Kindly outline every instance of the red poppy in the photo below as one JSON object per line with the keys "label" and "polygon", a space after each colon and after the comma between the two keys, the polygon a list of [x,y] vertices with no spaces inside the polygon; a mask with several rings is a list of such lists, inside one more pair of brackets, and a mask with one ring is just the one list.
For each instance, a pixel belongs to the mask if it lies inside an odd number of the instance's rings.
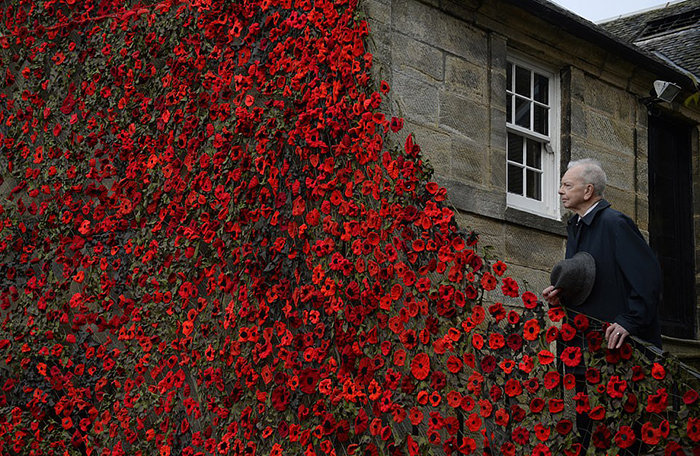
{"label": "red poppy", "polygon": [[509,359],[505,359],[499,363],[499,367],[507,374],[511,374],[514,369],[515,369],[516,365],[514,360]]}
{"label": "red poppy", "polygon": [[515,325],[519,323],[520,319],[520,314],[514,310],[512,310],[508,312],[507,320],[511,325]]}
{"label": "red poppy", "polygon": [[514,444],[513,443],[508,441],[509,442],[504,442],[501,446],[500,450],[502,455],[505,456],[515,456],[516,452],[516,448]]}
{"label": "red poppy", "polygon": [[600,405],[594,407],[590,410],[588,414],[591,419],[596,421],[600,421],[604,419],[606,414],[606,411],[604,406]]}
{"label": "red poppy", "polygon": [[400,349],[394,352],[393,361],[396,366],[403,366],[405,363],[406,356],[406,352],[402,349]]}
{"label": "red poppy", "polygon": [[523,340],[521,336],[520,335],[516,333],[512,333],[508,338],[506,341],[507,344],[510,349],[517,352],[521,349],[523,344]]}
{"label": "red poppy", "polygon": [[489,312],[494,318],[497,322],[505,318],[506,316],[506,312],[504,307],[502,303],[498,302],[488,307]]}
{"label": "red poppy", "polygon": [[700,418],[689,417],[686,429],[687,434],[690,439],[695,442],[700,442]]}
{"label": "red poppy", "polygon": [[495,421],[497,425],[505,427],[508,424],[510,417],[508,413],[505,409],[499,408],[494,414]]}
{"label": "red poppy", "polygon": [[516,404],[515,404],[511,406],[511,416],[513,420],[517,422],[521,422],[526,418],[527,414],[526,410]]}
{"label": "red poppy", "polygon": [[419,380],[423,380],[429,376],[430,370],[430,359],[427,353],[418,353],[413,359],[411,365],[411,372],[415,378]]}
{"label": "red poppy", "polygon": [[462,399],[462,395],[457,391],[452,390],[448,393],[446,397],[449,406],[453,408],[458,408],[461,404]]}
{"label": "red poppy", "polygon": [[477,432],[481,427],[482,423],[482,421],[478,414],[474,413],[471,413],[467,419],[466,418],[465,424],[469,430],[473,432]]}
{"label": "red poppy", "polygon": [[558,338],[559,334],[559,330],[556,326],[551,326],[546,330],[545,334],[545,338],[547,342],[547,343],[551,343],[555,341]]}
{"label": "red poppy", "polygon": [[550,428],[545,426],[541,423],[537,423],[534,427],[534,430],[536,438],[541,441],[544,442],[548,440],[550,436],[551,430]]}
{"label": "red poppy", "polygon": [[698,399],[699,395],[698,394],[694,389],[689,389],[683,396],[683,402],[687,405],[691,405],[695,403]]}
{"label": "red poppy", "polygon": [[485,312],[482,306],[481,305],[477,305],[472,308],[472,312],[471,319],[474,325],[478,325],[484,321],[485,316]]}
{"label": "red poppy", "polygon": [[624,403],[623,404],[623,409],[628,413],[633,413],[637,410],[638,402],[636,395],[629,393],[628,393],[627,397]]}
{"label": "red poppy", "polygon": [[534,309],[538,304],[537,296],[533,293],[529,291],[522,293],[522,300],[526,309]]}
{"label": "red poppy", "polygon": [[529,440],[529,432],[526,428],[522,427],[516,427],[512,433],[512,439],[517,445],[524,446],[528,444]]}
{"label": "red poppy", "polygon": [[523,332],[523,337],[525,340],[534,341],[539,335],[541,329],[540,328],[539,323],[537,319],[532,319],[525,322]]}
{"label": "red poppy", "polygon": [[666,375],[666,371],[663,366],[656,362],[655,362],[652,367],[651,372],[652,377],[657,380],[662,380],[664,379]]}
{"label": "red poppy", "polygon": [[489,395],[491,399],[494,403],[498,401],[501,398],[503,391],[499,385],[495,384],[493,385],[492,385],[489,391]]}
{"label": "red poppy", "polygon": [[498,261],[492,265],[492,269],[496,275],[501,276],[504,274],[507,269],[507,265],[501,261],[500,260]]}
{"label": "red poppy", "polygon": [[552,399],[549,399],[549,410],[551,414],[556,414],[562,412],[564,409],[564,401],[561,399],[550,398]]}
{"label": "red poppy", "polygon": [[502,282],[501,289],[504,295],[511,297],[517,297],[519,293],[519,287],[516,281],[509,277],[505,277]]}
{"label": "red poppy", "polygon": [[[522,361],[518,363],[518,368],[522,371],[527,374],[531,372],[534,367],[534,359],[528,355],[524,355]],[[550,364],[554,358],[550,351],[549,354],[552,357],[548,359],[545,353],[541,352],[538,354],[538,358],[541,364],[549,364],[542,361],[549,361]]]}
{"label": "red poppy", "polygon": [[497,350],[505,346],[505,339],[503,335],[499,333],[490,333],[489,340],[489,347],[493,350]]}
{"label": "red poppy", "polygon": [[575,336],[577,331],[576,330],[573,326],[567,323],[563,323],[560,330],[560,335],[563,341],[571,341]]}
{"label": "red poppy", "polygon": [[487,355],[481,359],[480,365],[482,370],[485,374],[489,374],[494,371],[497,366],[497,362],[495,357],[491,355]]}
{"label": "red poppy", "polygon": [[574,367],[579,365],[581,361],[582,355],[580,347],[568,347],[564,349],[561,355],[561,359],[564,364],[569,367]]}
{"label": "red poppy", "polygon": [[419,424],[423,421],[423,417],[424,417],[422,412],[419,408],[415,407],[414,407],[410,410],[409,414],[409,418],[410,422],[414,425],[418,425]]}
{"label": "red poppy", "polygon": [[668,403],[668,395],[665,388],[658,389],[656,394],[649,395],[647,404],[646,411],[650,413],[661,413],[665,411],[667,407]]}
{"label": "red poppy", "polygon": [[544,409],[545,405],[545,400],[539,397],[534,397],[530,403],[530,411],[533,413],[539,413]]}
{"label": "red poppy", "polygon": [[482,417],[487,418],[491,416],[493,410],[493,406],[490,401],[489,401],[485,399],[481,399],[478,403],[479,403],[480,413]]}
{"label": "red poppy", "polygon": [[610,447],[611,443],[611,433],[607,426],[603,424],[598,424],[593,432],[591,437],[591,441],[594,447],[601,449],[606,449]]}
{"label": "red poppy", "polygon": [[645,422],[642,426],[641,433],[641,437],[643,442],[650,445],[654,445],[658,444],[661,438],[661,434],[660,430],[656,428],[649,422]]}
{"label": "red poppy", "polygon": [[551,321],[555,323],[561,321],[564,317],[565,319],[566,314],[563,308],[563,307],[558,306],[556,307],[550,307],[548,311],[548,316]]}
{"label": "red poppy", "polygon": [[450,355],[447,360],[446,364],[449,371],[449,372],[453,373],[457,373],[461,371],[462,369],[463,364],[462,360],[458,357],[453,355]]}
{"label": "red poppy", "polygon": [[581,455],[582,447],[580,443],[576,443],[572,444],[570,448],[569,448],[564,451],[566,456],[577,456]]}
{"label": "red poppy", "polygon": [[532,455],[535,456],[551,456],[552,454],[550,448],[546,445],[541,443],[536,445],[533,449]]}
{"label": "red poppy", "polygon": [[563,435],[563,436],[567,435],[571,432],[573,428],[573,422],[567,419],[562,419],[556,424],[555,428],[558,434]]}
{"label": "red poppy", "polygon": [[545,373],[544,378],[544,385],[546,389],[550,390],[556,388],[560,384],[561,380],[561,374],[555,371],[550,371]]}
{"label": "red poppy", "polygon": [[595,368],[589,367],[586,371],[585,378],[586,376],[586,381],[591,384],[598,384],[601,380],[601,375],[599,370]]}
{"label": "red poppy", "polygon": [[623,397],[625,390],[627,386],[627,381],[620,379],[618,375],[613,375],[610,379],[607,386],[607,391],[608,395],[612,398],[618,399]]}
{"label": "red poppy", "polygon": [[629,426],[623,425],[619,429],[614,438],[614,442],[618,447],[623,449],[628,448],[634,444],[636,437],[633,429]]}
{"label": "red poppy", "polygon": [[317,384],[319,380],[319,371],[316,369],[312,369],[308,368],[303,370],[302,370],[299,376],[299,383],[301,391],[307,394],[311,394],[315,392]]}
{"label": "red poppy", "polygon": [[482,277],[481,280],[481,285],[483,289],[487,291],[491,291],[495,289],[497,285],[497,281],[494,276],[490,273],[489,272],[485,272]]}
{"label": "red poppy", "polygon": [[576,413],[583,414],[581,413],[586,413],[590,411],[590,404],[588,395],[582,392],[577,392],[573,399],[576,403]]}

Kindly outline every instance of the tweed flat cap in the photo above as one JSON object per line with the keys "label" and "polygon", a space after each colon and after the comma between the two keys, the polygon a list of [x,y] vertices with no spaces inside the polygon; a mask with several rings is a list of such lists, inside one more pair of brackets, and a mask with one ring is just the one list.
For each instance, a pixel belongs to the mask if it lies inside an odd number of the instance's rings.
{"label": "tweed flat cap", "polygon": [[553,269],[550,276],[550,283],[556,288],[561,289],[560,296],[563,299],[562,304],[573,307],[580,306],[587,298],[591,291],[595,281],[595,276],[596,270],[594,258],[588,252],[578,252],[572,258],[563,260],[556,264]]}

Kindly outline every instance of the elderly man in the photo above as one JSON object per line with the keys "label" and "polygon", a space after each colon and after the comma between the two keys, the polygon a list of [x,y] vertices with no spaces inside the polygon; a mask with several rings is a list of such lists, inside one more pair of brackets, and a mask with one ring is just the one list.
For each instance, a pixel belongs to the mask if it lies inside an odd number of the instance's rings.
{"label": "elderly man", "polygon": [[[660,329],[658,311],[661,289],[661,276],[659,264],[654,254],[631,219],[625,215],[611,208],[611,204],[602,198],[607,179],[599,162],[590,158],[569,163],[567,171],[562,178],[559,193],[564,207],[576,213],[569,222],[566,258],[571,258],[578,252],[588,252],[595,260],[595,280],[590,294],[575,310],[597,319],[611,323],[604,334],[609,348],[619,348],[630,334],[661,347]],[[552,305],[560,304],[560,290],[550,286],[543,291],[544,298]],[[566,299],[561,299],[563,305],[567,306]]]}

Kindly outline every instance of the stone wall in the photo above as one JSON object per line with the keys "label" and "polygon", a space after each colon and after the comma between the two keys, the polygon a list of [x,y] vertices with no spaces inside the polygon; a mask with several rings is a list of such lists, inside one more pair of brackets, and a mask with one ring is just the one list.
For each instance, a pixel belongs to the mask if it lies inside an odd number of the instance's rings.
{"label": "stone wall", "polygon": [[[614,207],[632,217],[646,236],[648,227],[647,109],[638,99],[647,95],[655,77],[649,71],[556,27],[508,2],[464,0],[364,0],[363,7],[370,22],[376,77],[389,83],[391,88],[387,114],[405,118],[405,129],[394,138],[399,145],[411,131],[434,169],[436,181],[447,187],[451,204],[459,211],[458,220],[462,226],[475,229],[481,236],[481,245],[491,245],[495,256],[504,259],[511,267],[511,273],[533,291],[539,292],[547,285],[550,268],[564,256],[566,240],[564,226],[569,214],[562,212],[562,221],[555,221],[509,208],[506,204],[505,148],[506,140],[506,56],[511,49],[558,70],[560,75],[561,111],[560,151],[562,172],[569,160],[592,157],[601,161],[608,175],[609,182],[606,197]],[[676,104],[672,109],[700,121],[697,115]]]}

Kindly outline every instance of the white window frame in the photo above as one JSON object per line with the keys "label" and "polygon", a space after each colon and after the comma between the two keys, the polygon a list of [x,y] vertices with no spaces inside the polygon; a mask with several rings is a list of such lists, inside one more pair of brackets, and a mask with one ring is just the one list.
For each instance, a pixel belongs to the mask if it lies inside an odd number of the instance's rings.
{"label": "white window frame", "polygon": [[[560,100],[560,80],[554,70],[520,54],[509,52],[507,62],[512,64],[512,71],[515,72],[515,65],[549,78],[549,91],[548,95],[549,105],[549,135],[544,135],[527,128],[511,123],[510,119],[506,119],[506,151],[507,149],[508,133],[513,133],[526,138],[532,139],[543,144],[542,165],[542,201],[508,192],[508,186],[506,182],[507,206],[551,219],[560,220],[560,206],[558,194],[559,182],[561,105]],[[506,104],[509,100],[510,88],[506,88]],[[506,154],[506,179],[508,175],[508,158]],[[515,103],[515,95],[510,102]],[[511,80],[515,83],[514,73]],[[515,112],[514,104],[511,112]],[[531,97],[533,92],[531,86]]]}

